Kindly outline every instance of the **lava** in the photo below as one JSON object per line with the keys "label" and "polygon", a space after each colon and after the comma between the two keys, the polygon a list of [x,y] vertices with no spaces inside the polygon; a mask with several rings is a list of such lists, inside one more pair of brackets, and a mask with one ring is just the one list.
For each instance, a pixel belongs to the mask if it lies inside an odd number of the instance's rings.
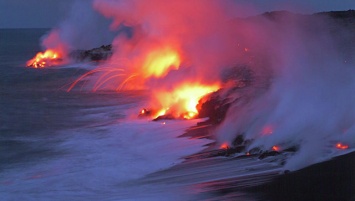
{"label": "lava", "polygon": [[147,110],[146,109],[142,109],[140,113],[141,114],[143,115],[146,114]]}
{"label": "lava", "polygon": [[40,52],[36,54],[36,56],[27,62],[27,67],[40,68],[42,68],[50,66],[57,65],[61,62],[62,62],[62,54],[57,51],[50,49],[49,49],[44,52]]}
{"label": "lava", "polygon": [[[67,91],[71,91],[77,84],[93,74],[99,73],[99,76],[92,89],[94,92],[96,91],[110,82],[114,82],[117,91],[126,89],[128,84],[136,89],[145,87],[145,82],[151,78],[163,79],[171,70],[179,70],[181,59],[177,50],[170,48],[153,49],[149,53],[142,55],[142,59],[136,59],[141,62],[135,64],[136,68],[128,68],[128,70],[115,67],[100,67],[84,74],[74,81],[69,87]],[[141,110],[139,116],[151,116],[155,118],[169,114],[169,118],[177,118],[190,119],[195,118],[198,114],[196,107],[200,99],[207,94],[215,91],[220,88],[219,84],[203,84],[192,81],[184,81],[182,80],[180,84],[178,82],[172,89],[167,90],[162,87],[152,87],[146,86],[152,93],[156,101],[150,105],[153,109],[147,110],[145,109]]]}
{"label": "lava", "polygon": [[229,149],[229,147],[228,143],[223,143],[222,145],[221,143],[220,149],[226,149],[224,150]]}
{"label": "lava", "polygon": [[272,147],[272,150],[275,151],[280,151],[281,148],[278,146],[276,145]]}
{"label": "lava", "polygon": [[349,148],[349,146],[345,144],[341,143],[337,143],[336,146],[337,149],[341,149],[344,150]]}
{"label": "lava", "polygon": [[[127,76],[123,69],[112,67],[101,67],[87,72],[78,78],[71,84],[67,90],[67,92],[71,91],[80,81],[82,81],[89,76],[90,76],[97,73],[102,73],[95,83],[93,88],[92,91],[94,92],[96,91],[106,83],[110,81],[111,80],[115,80],[119,77],[123,77]],[[121,82],[117,88],[118,91],[128,80],[128,79],[132,77],[130,76],[124,80],[125,81]]]}
{"label": "lava", "polygon": [[88,72],[84,74],[77,79],[71,84],[67,90],[68,92],[72,90],[79,82],[95,74],[98,74],[96,81],[92,88],[93,93],[94,92],[108,85],[115,86],[116,91],[131,89],[144,89],[148,88],[144,83],[151,78],[162,78],[168,74],[172,70],[178,70],[181,62],[181,58],[177,50],[170,47],[152,47],[147,53],[139,55],[125,64],[120,64],[123,68],[118,68],[116,63],[106,66],[102,66]]}
{"label": "lava", "polygon": [[147,54],[144,62],[142,70],[144,71],[144,77],[148,78],[149,77],[163,77],[172,69],[178,69],[180,65],[180,57],[179,55],[174,49],[170,48],[159,48],[158,50],[152,51]]}
{"label": "lava", "polygon": [[187,82],[175,87],[172,91],[165,91],[163,90],[155,92],[155,97],[162,107],[163,109],[160,110],[157,115],[158,116],[169,114],[175,118],[192,119],[198,116],[198,111],[196,107],[200,99],[204,96],[208,94],[216,91],[220,88],[219,84],[214,84],[210,85],[206,84]]}

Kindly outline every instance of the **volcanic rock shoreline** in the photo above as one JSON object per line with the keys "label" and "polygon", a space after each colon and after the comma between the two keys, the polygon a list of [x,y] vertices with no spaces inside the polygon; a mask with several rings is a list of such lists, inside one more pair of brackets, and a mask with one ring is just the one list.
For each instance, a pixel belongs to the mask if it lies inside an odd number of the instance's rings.
{"label": "volcanic rock shoreline", "polygon": [[[198,106],[199,114],[197,118],[208,118],[208,120],[200,123],[196,126],[187,130],[181,137],[202,138],[213,138],[208,133],[217,125],[223,121],[231,105],[241,104],[245,104],[257,94],[261,93],[268,88],[270,81],[264,77],[259,77],[251,69],[248,65],[240,64],[228,69],[222,73],[221,78],[222,82],[227,83],[232,83],[232,87],[227,88],[223,88],[201,99]],[[308,15],[294,13],[286,11],[277,11],[269,12],[256,16],[247,18],[242,20],[253,20],[264,17],[273,21],[281,23],[284,17],[289,16],[296,16],[305,18],[310,21],[315,17],[321,17],[329,19],[333,24],[355,33],[355,15],[355,10],[349,10],[347,11],[339,11],[321,12]],[[109,59],[113,53],[112,45],[102,45],[101,47],[90,49],[92,50],[77,50],[70,53],[70,57],[74,60],[79,61],[89,61],[100,62]],[[198,153],[199,157],[228,156],[242,153],[250,142],[243,140],[242,133],[236,137],[231,146],[226,149],[219,149],[213,144],[201,153]],[[277,151],[249,150],[251,154],[256,154],[263,158],[279,154]],[[332,25],[328,25],[329,31],[337,37],[337,27]],[[173,119],[168,114],[155,119],[156,121],[168,119]],[[284,151],[289,152],[293,152],[297,151],[298,147],[287,147]],[[351,37],[355,42],[355,34]]]}
{"label": "volcanic rock shoreline", "polygon": [[[283,174],[275,175],[266,183],[243,189],[237,184],[238,182],[231,183],[227,180],[220,181],[221,189],[220,194],[225,196],[231,193],[244,191],[262,194],[263,199],[270,200],[330,200],[338,200],[355,201],[355,152],[351,152],[332,159],[309,166],[293,172],[285,171]],[[225,93],[223,89],[212,94],[206,102],[201,105],[200,117],[209,117],[208,121],[199,123],[198,125],[189,129],[180,137],[203,138],[213,139],[209,134],[224,118],[230,106],[239,102],[247,101],[250,94],[242,92],[243,95],[233,100],[223,98]],[[185,158],[191,160],[220,156],[231,157],[238,160],[248,157],[253,157],[262,160],[266,158],[281,155],[294,154],[298,149],[298,147],[289,147],[281,152],[273,150],[268,151],[257,150],[259,149],[249,150],[245,155],[245,149],[250,142],[243,139],[243,135],[237,135],[231,146],[223,149],[218,149],[214,143],[210,144],[204,151]],[[316,13],[312,15],[303,15],[301,16],[310,19],[315,16],[319,16],[329,18],[329,22],[334,24],[327,26],[331,35],[341,42],[346,43],[345,39],[341,38],[337,28],[339,26],[352,33],[351,40],[355,42],[355,10],[350,10],[346,11],[337,11]],[[247,89],[252,90],[255,88],[256,75],[249,69],[238,66],[229,72],[228,76],[237,83],[228,93],[233,93]],[[275,11],[277,12],[264,13],[263,16],[276,21],[281,20],[284,15],[299,15],[285,11]],[[278,160],[279,165],[283,166],[286,160]],[[267,83],[267,80],[262,83]],[[233,186],[239,186],[238,188]]]}
{"label": "volcanic rock shoreline", "polygon": [[111,57],[113,53],[112,49],[112,45],[102,45],[101,47],[95,48],[88,50],[76,50],[71,52],[69,56],[71,58],[76,61],[80,62],[87,61],[95,61],[97,62],[106,60]]}
{"label": "volcanic rock shoreline", "polygon": [[[219,194],[224,196],[243,191],[255,193],[260,193],[263,199],[272,200],[339,200],[355,201],[355,151],[320,163],[309,166],[293,172],[286,171],[282,174],[271,176],[269,182],[248,188],[241,188],[238,182],[232,183],[228,180],[219,181]],[[209,117],[207,121],[198,123],[197,125],[188,129],[181,137],[214,139],[210,134],[216,126],[223,121],[230,106],[242,102],[247,102],[250,97],[253,93],[247,93],[244,91],[253,91],[260,86],[256,81],[259,77],[247,66],[234,66],[225,76],[225,82],[233,80],[235,86],[227,90],[222,89],[210,95],[205,102],[200,105],[199,118]],[[220,148],[215,143],[211,143],[205,150],[185,158],[187,160],[192,160],[209,158],[214,157],[231,157],[231,161],[246,158],[256,158],[260,160],[271,157],[293,154],[298,150],[298,147],[289,147],[281,152],[272,150],[268,151],[264,151],[256,149],[250,150],[245,155],[245,149],[250,142],[243,139],[242,134],[237,136],[230,147]],[[312,15],[301,15],[306,18],[319,17],[324,17],[329,18],[332,24],[328,26],[329,32],[333,36],[342,42],[346,43],[345,39],[341,38],[337,28],[339,26],[353,33],[351,40],[355,42],[355,10],[349,10],[347,11],[337,11],[316,13]],[[263,14],[263,16],[276,21],[281,19],[283,15],[299,15],[284,11],[277,11]],[[240,92],[243,96],[237,96],[238,98],[232,100],[225,94],[231,94]],[[285,160],[283,159],[278,161],[279,165],[284,166]],[[263,84],[266,88],[269,80],[263,80]]]}
{"label": "volcanic rock shoreline", "polygon": [[[279,175],[274,175],[273,179],[268,183],[243,190],[255,192],[262,192],[271,200],[355,200],[355,152],[352,152],[296,171]],[[210,133],[218,125],[223,121],[230,107],[238,103],[242,104],[253,98],[253,96],[268,87],[269,81],[267,78],[263,80],[250,69],[248,65],[236,65],[221,75],[223,83],[233,83],[233,86],[227,89],[221,89],[203,98],[198,105],[199,110],[199,114],[198,118],[207,118],[209,119],[194,126],[186,130],[180,137],[213,139]],[[185,158],[187,161],[192,160],[209,158],[221,156],[237,159],[252,157],[262,160],[266,158],[284,154],[294,154],[298,149],[298,147],[289,147],[281,152],[273,150],[266,151],[257,149],[251,150],[246,150],[246,148],[251,142],[244,139],[241,133],[234,140],[230,147],[220,148],[214,143],[209,144],[204,150],[200,152]],[[355,10],[350,10],[346,11],[340,11],[322,12],[309,15],[304,15],[283,11],[268,12],[260,15],[274,21],[281,21],[285,15],[301,16],[308,19],[315,17],[324,17],[329,19],[335,26],[330,25],[328,31],[340,40],[344,40],[337,33],[337,25],[353,33],[350,40],[355,41]],[[90,50],[78,50],[71,53],[70,57],[77,61],[103,61],[111,57],[112,53],[112,45],[104,45]],[[240,188],[227,187],[234,185],[227,182],[221,194],[226,194],[237,191],[241,191]],[[253,20],[261,16],[254,16],[246,20]],[[279,160],[280,165],[283,165],[284,160]],[[233,94],[241,94],[238,96],[230,96]],[[162,120],[166,118],[161,117],[156,120]]]}
{"label": "volcanic rock shoreline", "polygon": [[[309,166],[293,172],[286,171],[282,174],[273,176],[267,183],[244,189],[240,188],[234,188],[238,182],[230,183],[228,180],[220,181],[221,189],[221,194],[226,195],[234,192],[243,191],[262,194],[263,199],[280,201],[283,200],[338,200],[355,201],[355,152],[351,152],[320,163]],[[181,137],[202,138],[213,139],[209,134],[219,122],[222,122],[230,106],[239,102],[243,102],[248,100],[250,95],[242,92],[243,95],[234,100],[229,100],[222,95],[222,90],[210,95],[208,100],[201,107],[200,117],[209,117],[209,120],[189,129]],[[245,149],[250,142],[243,139],[243,135],[237,135],[231,146],[223,149],[220,149],[213,143],[203,151],[188,157],[187,160],[190,160],[220,156],[229,157],[236,159],[242,159],[248,157],[253,157],[262,160],[266,158],[281,155],[294,154],[298,149],[298,147],[289,147],[281,152],[273,150],[265,151],[256,149],[250,150],[245,155]],[[328,18],[330,23],[328,31],[335,38],[343,43],[347,43],[338,32],[339,26],[352,33],[351,40],[355,42],[355,10],[349,10],[347,11],[337,11],[316,13],[311,15],[301,15],[303,18],[322,17]],[[247,89],[252,90],[255,88],[256,75],[249,68],[234,67],[229,75],[237,84],[226,93],[233,93]],[[277,21],[281,20],[284,15],[300,15],[285,11],[276,11],[262,14],[272,20]],[[286,160],[279,160],[279,165],[283,166]],[[267,80],[262,83],[267,84]],[[353,59],[350,56],[349,60]]]}
{"label": "volcanic rock shoreline", "polygon": [[355,200],[355,151],[347,154],[333,158],[333,159],[304,168],[297,171],[288,173],[275,177],[270,183],[264,184],[247,190],[258,192],[263,192],[269,200],[282,201],[287,200],[291,201],[306,200],[313,200],[332,201],[336,200],[353,201]]}

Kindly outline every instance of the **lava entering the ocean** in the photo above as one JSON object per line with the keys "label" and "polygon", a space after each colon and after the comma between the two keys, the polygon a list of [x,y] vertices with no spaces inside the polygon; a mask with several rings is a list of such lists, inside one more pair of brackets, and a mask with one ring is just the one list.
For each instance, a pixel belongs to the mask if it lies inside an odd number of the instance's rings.
{"label": "lava entering the ocean", "polygon": [[273,151],[280,151],[281,150],[280,146],[274,145],[272,148]]}
{"label": "lava entering the ocean", "polygon": [[[39,54],[27,63],[28,67],[39,68],[61,64],[69,58],[73,59],[70,51],[105,44],[110,46],[102,46],[103,54],[96,48],[86,54],[86,50],[77,52],[79,60],[106,61],[99,63],[95,62],[95,69],[87,72],[75,80],[68,88],[68,92],[75,88],[90,89],[94,92],[100,90],[149,90],[151,96],[142,110],[136,110],[139,116],[157,120],[207,118],[205,124],[211,124],[211,138],[222,144],[221,149],[225,149],[229,145],[228,154],[248,151],[246,155],[264,154],[263,157],[284,152],[295,152],[286,163],[286,168],[297,169],[318,162],[325,144],[332,143],[329,147],[342,151],[353,149],[355,142],[355,128],[354,124],[355,110],[353,104],[355,97],[353,91],[355,84],[352,56],[355,50],[351,44],[346,48],[347,40],[352,42],[352,25],[342,30],[343,25],[339,26],[341,34],[336,36],[337,22],[344,13],[322,13],[315,15],[300,15],[284,11],[267,13],[249,18],[240,18],[236,11],[245,9],[233,6],[232,2],[196,0],[192,1],[171,1],[155,0],[147,1],[131,0],[125,1],[93,0],[92,7],[100,15],[112,22],[106,34],[116,31],[112,40],[101,42],[101,38],[106,38],[105,34],[98,35],[82,28],[80,18],[75,16],[52,31],[43,42],[42,46],[49,50]],[[344,128],[349,128],[343,136],[334,138],[334,134],[342,132]],[[354,16],[352,11],[343,16]],[[89,21],[90,31],[94,24]],[[74,14],[81,13],[74,10]],[[347,22],[342,24],[351,25]]]}
{"label": "lava entering the ocean", "polygon": [[172,71],[178,71],[182,62],[182,58],[177,48],[172,48],[172,45],[164,45],[162,46],[154,46],[149,48],[143,53],[134,57],[131,62],[128,62],[127,66],[122,65],[123,67],[119,68],[114,64],[106,64],[110,67],[102,66],[86,73],[73,82],[70,86],[67,91],[71,91],[75,86],[89,76],[94,74],[98,74],[96,81],[92,88],[93,92],[110,85],[117,91],[135,89],[148,89],[152,91],[154,101],[151,102],[149,110],[145,109],[141,110],[139,116],[148,116],[153,118],[186,119],[191,119],[198,116],[197,106],[201,98],[209,93],[217,91],[220,87],[220,83],[209,84],[201,83],[196,81],[192,78],[182,80],[167,89],[164,84],[157,86],[151,86],[148,82],[152,79],[166,79],[167,75]]}
{"label": "lava entering the ocean", "polygon": [[44,52],[40,52],[36,54],[36,56],[27,62],[27,67],[39,68],[43,68],[46,67],[60,64],[63,61],[62,54],[57,51],[50,49],[49,49]]}
{"label": "lava entering the ocean", "polygon": [[349,148],[349,146],[345,144],[341,143],[337,143],[336,146],[337,149],[341,149],[344,150]]}
{"label": "lava entering the ocean", "polygon": [[161,48],[161,49],[154,51],[149,52],[146,56],[145,59],[144,63],[142,67],[142,70],[144,70],[144,77],[162,77],[166,75],[171,69],[178,69],[180,65],[181,60],[179,55],[178,52],[170,48]]}
{"label": "lava entering the ocean", "polygon": [[187,82],[177,86],[173,90],[169,91],[163,91],[165,90],[154,92],[155,97],[162,107],[155,115],[156,118],[162,117],[163,118],[173,118],[192,119],[198,116],[198,111],[196,106],[197,106],[201,98],[208,94],[216,91],[220,88],[219,84],[214,84],[210,85],[197,83],[191,83]]}

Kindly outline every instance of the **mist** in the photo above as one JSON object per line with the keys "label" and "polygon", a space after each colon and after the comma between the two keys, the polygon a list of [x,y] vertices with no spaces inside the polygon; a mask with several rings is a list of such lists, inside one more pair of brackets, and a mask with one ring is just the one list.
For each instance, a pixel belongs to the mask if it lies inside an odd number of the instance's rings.
{"label": "mist", "polygon": [[308,17],[300,16],[290,16],[284,15],[281,22],[271,22],[271,26],[266,26],[267,42],[263,48],[268,52],[265,59],[271,72],[271,76],[264,79],[269,81],[270,86],[263,90],[249,89],[258,92],[247,101],[233,105],[225,120],[216,131],[218,141],[232,143],[237,135],[242,135],[247,139],[254,140],[249,149],[258,148],[269,150],[276,145],[284,149],[296,147],[300,150],[287,162],[285,168],[292,170],[298,169],[308,165],[328,159],[335,155],[335,141],[354,145],[355,134],[352,130],[354,126],[355,112],[353,104],[355,97],[353,92],[355,88],[355,80],[353,76],[355,72],[354,65],[348,51],[355,53],[353,48],[346,47],[339,45],[340,41],[336,33],[329,31],[335,29],[344,36],[348,36],[345,40],[352,40],[343,28],[335,24],[329,19],[319,16]]}
{"label": "mist", "polygon": [[[355,147],[355,109],[354,105],[355,97],[354,61],[351,56],[355,52],[351,46],[344,48],[344,41],[350,38],[351,34],[326,17],[318,16],[308,16],[280,12],[276,15],[263,15],[245,18],[238,18],[240,10],[253,12],[252,6],[244,7],[231,1],[175,1],[171,2],[158,0],[148,1],[133,0],[129,1],[95,0],[91,3],[78,0],[68,18],[43,39],[43,45],[47,48],[59,48],[66,52],[77,49],[91,48],[111,43],[113,47],[113,54],[110,60],[98,67],[118,68],[125,76],[117,76],[103,87],[116,89],[119,82],[119,88],[130,89],[150,89],[155,97],[150,101],[150,105],[163,104],[156,92],[169,92],[182,84],[202,84],[211,85],[216,84],[227,90],[230,86],[222,81],[221,75],[231,69],[243,66],[251,70],[254,75],[253,85],[246,90],[233,92],[228,94],[234,102],[228,112],[226,118],[214,131],[217,142],[231,144],[238,134],[254,141],[247,149],[259,148],[267,150],[276,145],[284,149],[295,146],[299,150],[286,164],[286,169],[297,169],[327,159],[335,154],[334,143],[339,142],[347,143],[351,147]],[[163,65],[163,70],[158,72],[151,68],[154,59],[161,56],[173,58]],[[333,34],[335,29],[342,35]]]}
{"label": "mist", "polygon": [[83,49],[89,49],[97,47],[103,45],[110,44],[119,31],[120,30],[113,30],[109,29],[110,21],[98,13],[93,9],[90,1],[76,0],[73,4],[71,9],[65,20],[60,23],[56,26],[46,35],[42,37],[42,45],[44,49],[58,49],[67,54],[74,50]]}

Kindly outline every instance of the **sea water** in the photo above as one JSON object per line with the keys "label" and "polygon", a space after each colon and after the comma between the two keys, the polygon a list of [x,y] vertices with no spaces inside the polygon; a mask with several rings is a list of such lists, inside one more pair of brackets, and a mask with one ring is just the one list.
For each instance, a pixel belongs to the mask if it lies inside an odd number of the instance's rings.
{"label": "sea water", "polygon": [[1,29],[0,34],[0,180],[0,200],[244,200],[259,200],[260,196],[255,193],[240,192],[241,187],[257,185],[269,180],[272,176],[280,172],[281,168],[277,158],[261,160],[251,157],[243,159],[236,159],[225,157],[199,158],[189,160],[185,158],[207,148],[212,140],[181,137],[185,130],[204,120],[170,120],[154,122],[149,119],[138,118],[138,113],[145,104],[150,92],[142,91],[98,91],[94,93],[79,87],[67,93],[68,87],[79,77],[85,73],[92,64],[76,64],[38,69],[25,67],[26,61],[42,50],[40,46],[40,38],[49,30],[43,29]]}
{"label": "sea water", "polygon": [[138,119],[135,114],[139,109],[140,105],[144,104],[145,94],[138,92],[100,92],[94,93],[79,90],[70,92],[66,92],[67,87],[86,70],[74,67],[53,67],[45,69],[34,69],[25,67],[26,60],[31,59],[40,49],[40,38],[49,30],[43,29],[1,29],[0,34],[0,184],[1,200],[154,200],[161,197],[170,200],[180,200],[183,193],[178,193],[181,189],[170,188],[161,184],[139,185],[134,181],[151,173],[166,169],[181,162],[183,157],[201,150],[208,140],[193,140],[185,138],[178,138],[188,127],[194,125],[197,121],[179,121],[153,122],[148,119]]}

